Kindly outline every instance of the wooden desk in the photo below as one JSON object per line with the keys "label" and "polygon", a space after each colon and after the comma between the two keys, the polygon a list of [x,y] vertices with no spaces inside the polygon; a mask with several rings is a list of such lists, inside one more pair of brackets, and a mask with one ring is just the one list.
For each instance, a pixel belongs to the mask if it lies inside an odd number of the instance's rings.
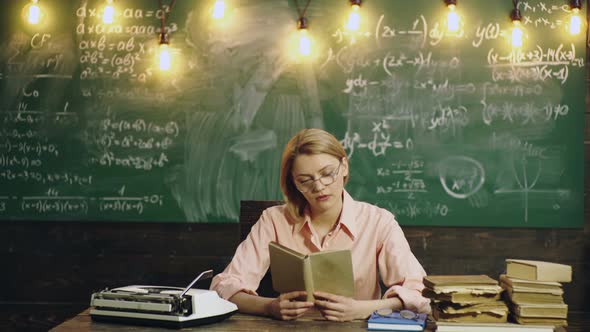
{"label": "wooden desk", "polygon": [[[355,321],[342,323],[319,320],[316,318],[306,318],[294,321],[280,321],[262,317],[240,314],[236,314],[223,322],[213,324],[182,329],[181,331],[254,331],[258,332],[263,331],[320,331],[324,332],[337,331],[341,332],[352,331],[367,331],[367,321]],[[89,308],[71,319],[50,330],[52,332],[86,332],[90,331],[94,332],[131,331],[171,331],[170,329],[164,328],[136,326],[93,322],[89,315]],[[573,312],[569,314],[568,321],[569,325],[566,332],[585,332],[590,331],[590,313]],[[561,332],[567,329],[560,328],[555,330]]]}

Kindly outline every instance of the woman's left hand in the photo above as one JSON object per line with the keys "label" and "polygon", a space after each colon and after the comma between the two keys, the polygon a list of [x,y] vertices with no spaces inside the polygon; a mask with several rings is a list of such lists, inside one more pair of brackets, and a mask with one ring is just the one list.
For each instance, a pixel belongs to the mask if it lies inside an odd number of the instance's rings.
{"label": "woman's left hand", "polygon": [[313,292],[315,299],[314,303],[316,307],[327,320],[334,321],[350,321],[356,319],[363,319],[367,317],[367,314],[362,311],[362,301],[358,301],[348,297],[322,292]]}

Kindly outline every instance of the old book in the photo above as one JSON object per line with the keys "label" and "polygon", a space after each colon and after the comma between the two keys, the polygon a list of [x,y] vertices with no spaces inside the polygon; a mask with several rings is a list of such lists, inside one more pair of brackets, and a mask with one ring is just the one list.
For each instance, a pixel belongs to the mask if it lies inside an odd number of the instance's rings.
{"label": "old book", "polygon": [[509,286],[516,290],[528,291],[528,290],[536,292],[543,292],[543,290],[560,291],[563,293],[562,284],[558,282],[548,281],[537,281],[529,280],[514,278],[509,277],[504,274],[500,275],[500,284]]}
{"label": "old book", "polygon": [[567,282],[571,282],[572,272],[572,268],[568,265],[542,261],[511,259],[506,259],[506,275],[511,278],[541,281]]}
{"label": "old book", "polygon": [[351,253],[350,250],[326,251],[313,253],[306,255],[274,242],[269,243],[270,261],[270,266],[273,288],[280,293],[303,290],[307,291],[307,301],[314,301],[313,291],[321,291],[349,297],[354,297],[354,282]]}
{"label": "old book", "polygon": [[562,288],[562,284],[560,282],[550,281],[541,281],[521,279],[513,277],[510,277],[505,274],[500,274],[500,281],[511,286],[518,286],[535,288],[542,289],[549,289]]}
{"label": "old book", "polygon": [[402,331],[423,331],[426,324],[427,314],[421,313],[422,314],[417,314],[415,318],[404,318],[399,312],[395,312],[385,315],[381,315],[375,312],[369,317],[367,324],[367,330],[379,330]]}
{"label": "old book", "polygon": [[517,315],[511,315],[511,318],[520,324],[533,324],[537,325],[539,324],[555,326],[567,326],[567,319],[553,318],[528,317],[521,317]]}
{"label": "old book", "polygon": [[458,292],[463,293],[486,294],[484,293],[493,294],[499,293],[502,289],[498,284],[498,281],[495,280],[486,275],[428,275],[423,278],[424,285],[436,293],[449,293]]}
{"label": "old book", "polygon": [[432,290],[428,288],[424,288],[422,291],[422,296],[432,299],[436,302],[442,302],[440,301],[451,302],[461,304],[471,304],[488,302],[492,302],[496,301],[500,299],[500,293],[490,293],[474,294],[470,291],[466,292],[437,293]]}
{"label": "old book", "polygon": [[565,293],[564,292],[562,288],[556,288],[552,289],[546,288],[537,288],[525,287],[517,285],[511,286],[501,281],[500,286],[504,289],[511,292],[526,293],[536,293],[551,294],[561,296]]}
{"label": "old book", "polygon": [[447,313],[441,310],[437,305],[432,305],[432,315],[436,321],[453,322],[469,322],[492,323],[503,323],[507,322],[508,310],[503,314],[498,314],[491,312],[483,312],[453,313]]}
{"label": "old book", "polygon": [[473,304],[464,305],[455,303],[445,302],[439,303],[437,304],[438,310],[447,314],[467,314],[476,313],[474,314],[487,313],[494,314],[500,316],[504,316],[508,314],[508,307],[504,301],[496,301],[492,302],[488,302]]}
{"label": "old book", "polygon": [[517,304],[532,303],[544,303],[563,304],[563,295],[558,295],[546,293],[542,293],[520,292],[514,291],[510,288],[507,288],[506,291],[507,297],[513,302]]}
{"label": "old book", "polygon": [[537,317],[554,318],[558,318],[567,319],[568,308],[567,304],[548,304],[526,303],[518,304],[512,303],[510,304],[511,312],[520,317]]}
{"label": "old book", "polygon": [[469,323],[437,322],[437,332],[554,332],[553,326],[541,325],[522,325],[511,323]]}

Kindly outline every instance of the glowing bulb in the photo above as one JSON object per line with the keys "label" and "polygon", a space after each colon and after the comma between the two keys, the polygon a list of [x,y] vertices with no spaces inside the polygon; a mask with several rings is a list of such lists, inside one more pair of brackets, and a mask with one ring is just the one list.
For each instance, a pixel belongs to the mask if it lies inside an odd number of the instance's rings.
{"label": "glowing bulb", "polygon": [[104,8],[103,17],[103,23],[108,24],[112,24],[114,20],[115,10],[113,5],[112,4],[112,0],[107,0],[107,4]]}
{"label": "glowing bulb", "polygon": [[160,70],[165,71],[169,70],[171,67],[171,56],[168,44],[162,43],[159,48],[159,66]]}
{"label": "glowing bulb", "polygon": [[579,15],[579,8],[573,8],[572,12],[572,16],[570,18],[569,30],[570,34],[575,35],[579,34],[581,31],[582,21]]}
{"label": "glowing bulb", "polygon": [[29,5],[27,19],[29,23],[35,25],[39,23],[40,21],[41,16],[41,12],[40,8],[37,4],[38,0],[32,0],[32,3]]}
{"label": "glowing bulb", "polygon": [[348,30],[354,31],[358,31],[360,27],[360,15],[359,11],[360,7],[358,4],[353,4],[351,7],[351,11],[349,17],[347,25]]}
{"label": "glowing bulb", "polygon": [[308,34],[307,29],[303,28],[302,28],[300,29],[299,30],[299,51],[301,55],[306,57],[310,55],[311,53],[311,40]]}
{"label": "glowing bulb", "polygon": [[225,2],[222,0],[217,0],[214,5],[213,7],[213,11],[212,16],[214,19],[221,19],[224,17],[225,13]]}
{"label": "glowing bulb", "polygon": [[448,31],[455,32],[459,31],[459,16],[455,10],[455,5],[453,4],[449,4],[448,7],[449,10],[447,16],[447,27]]}
{"label": "glowing bulb", "polygon": [[520,26],[520,21],[513,21],[514,26],[513,26],[511,34],[511,42],[513,47],[521,47],[523,44],[523,32]]}

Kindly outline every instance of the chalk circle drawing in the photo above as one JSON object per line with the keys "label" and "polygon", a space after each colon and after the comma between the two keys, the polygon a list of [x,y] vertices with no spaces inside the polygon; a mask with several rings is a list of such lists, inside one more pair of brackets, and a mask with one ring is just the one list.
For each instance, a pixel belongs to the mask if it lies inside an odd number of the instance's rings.
{"label": "chalk circle drawing", "polygon": [[439,177],[441,184],[449,196],[459,199],[464,199],[469,197],[477,192],[481,188],[485,181],[485,172],[481,163],[474,159],[464,156],[453,156],[445,159],[439,164]]}

